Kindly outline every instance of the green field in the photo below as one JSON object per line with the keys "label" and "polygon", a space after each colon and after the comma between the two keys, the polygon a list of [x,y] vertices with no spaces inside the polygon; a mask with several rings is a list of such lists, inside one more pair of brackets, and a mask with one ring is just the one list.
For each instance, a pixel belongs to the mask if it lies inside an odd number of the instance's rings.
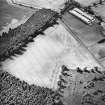
{"label": "green field", "polygon": [[93,10],[96,14],[97,15],[101,16],[105,22],[105,3],[102,4],[104,5],[99,5],[96,7],[91,8],[93,9]]}
{"label": "green field", "polygon": [[3,70],[5,70],[19,78],[29,83],[30,84],[35,84],[41,86],[57,89],[57,83],[59,75],[61,71],[60,70],[61,65],[65,64],[72,68],[78,67],[78,66],[82,68],[85,67],[91,68],[97,65],[98,66],[99,66],[93,58],[86,49],[83,48],[62,25],[58,25],[47,29],[44,33],[45,33],[45,36],[40,35],[36,38],[34,38],[34,42],[33,43],[29,43],[27,47],[25,48],[26,50],[23,55],[17,55],[16,57],[12,57],[13,59],[14,60],[7,59],[7,60],[3,62]]}
{"label": "green field", "polygon": [[91,5],[91,4],[96,2],[100,0],[74,0],[85,6],[87,6]]}
{"label": "green field", "polygon": [[64,14],[63,19],[64,23],[68,25],[68,27],[70,27],[73,31],[74,29],[74,31],[80,39],[80,41],[81,39],[83,43],[88,47],[92,45],[103,38],[103,36],[97,26],[98,25],[90,25],[86,24],[82,21],[76,17],[67,12],[66,14],[65,12],[65,16]]}

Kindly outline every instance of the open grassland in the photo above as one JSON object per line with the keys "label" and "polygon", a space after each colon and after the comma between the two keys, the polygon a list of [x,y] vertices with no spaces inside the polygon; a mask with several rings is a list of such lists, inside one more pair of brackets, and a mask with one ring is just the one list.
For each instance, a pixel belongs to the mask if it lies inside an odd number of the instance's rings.
{"label": "open grassland", "polygon": [[34,85],[30,85],[26,82],[24,81],[20,81],[20,79],[15,77],[15,76],[12,75],[7,72],[0,70],[0,105],[54,105],[56,97],[60,95],[56,94],[56,92],[50,89]]}
{"label": "open grassland", "polygon": [[105,58],[105,43],[99,44],[98,43],[94,45],[89,48],[95,56],[97,59],[101,59]]}
{"label": "open grassland", "polygon": [[105,80],[105,72],[102,71],[102,73],[98,67],[95,67],[91,69],[87,69],[87,67],[86,67],[83,69],[79,68],[73,69],[68,69],[67,67],[63,66],[62,69],[62,75],[60,75],[59,88],[58,90],[62,97],[63,102],[66,103],[63,105],[105,105],[105,86],[104,88]]}
{"label": "open grassland", "polygon": [[74,0],[76,1],[84,6],[88,6],[94,3],[100,1],[98,0]]}
{"label": "open grassland", "polygon": [[105,43],[100,43],[102,44],[95,43],[97,44],[92,45],[94,46],[89,47],[90,50],[101,63],[105,68]]}
{"label": "open grassland", "polygon": [[14,28],[21,24],[22,24],[36,11],[28,8],[23,8],[25,7],[21,8],[14,6],[9,5],[6,0],[0,0],[0,37],[3,31],[4,32],[8,32],[9,28]]}
{"label": "open grassland", "polygon": [[100,30],[96,24],[94,25],[90,25],[86,24],[82,21],[76,17],[67,12],[63,15],[63,19],[62,19],[66,25],[72,29],[73,30],[74,30],[77,35],[86,46],[88,47],[92,45],[98,41],[104,38],[104,37],[100,31]]}
{"label": "open grassland", "polygon": [[53,27],[49,28],[44,32],[45,34],[44,36],[40,35],[38,37],[34,38],[34,42],[27,44],[29,45],[25,48],[26,50],[23,55],[18,55],[15,57],[11,57],[14,59],[12,60],[8,59],[2,63],[2,69],[9,72],[10,73],[19,78],[29,83],[30,84],[35,84],[41,86],[57,89],[57,82],[61,71],[60,67],[64,64],[71,68],[80,67],[82,68],[85,67],[91,68],[95,66],[99,66],[93,58],[86,49],[83,48],[71,35],[62,25],[56,25]]}
{"label": "open grassland", "polygon": [[97,15],[101,16],[104,21],[105,21],[105,3],[104,1],[103,5],[99,5],[96,7],[92,7],[92,8],[96,15]]}
{"label": "open grassland", "polygon": [[[64,6],[64,4],[66,0],[36,0],[38,1],[34,0],[13,0],[14,2],[15,3],[24,5],[35,8],[46,8],[55,10],[59,11],[61,7],[62,9]],[[12,0],[6,0],[11,4],[13,4]]]}

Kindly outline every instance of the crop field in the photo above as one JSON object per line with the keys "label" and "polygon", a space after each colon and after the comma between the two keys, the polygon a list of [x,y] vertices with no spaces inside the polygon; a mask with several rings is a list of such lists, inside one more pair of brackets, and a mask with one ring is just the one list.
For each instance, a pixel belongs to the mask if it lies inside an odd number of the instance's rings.
{"label": "crop field", "polygon": [[100,44],[97,43],[92,46],[90,48],[89,46],[89,50],[93,53],[96,58],[97,59],[98,59],[101,64],[105,67],[105,43],[102,43]]}
{"label": "crop field", "polygon": [[[63,105],[97,105],[97,102],[100,105],[105,105],[104,96],[105,98],[105,90],[104,92],[105,88],[104,86],[105,82],[105,74],[102,72],[96,67],[95,67],[91,69],[84,68],[84,69],[79,68],[77,69],[68,69],[68,68],[63,66],[62,69],[63,67],[62,71],[62,75],[60,76],[61,80],[60,78],[61,86],[59,83],[59,92],[62,96],[62,99],[65,104]],[[65,75],[63,74],[68,73]]]}
{"label": "crop field", "polygon": [[44,37],[43,35],[39,35],[38,37],[34,38],[34,42],[28,44],[28,45],[26,48],[26,53],[25,51],[23,55],[16,55],[16,57],[13,56],[12,59],[8,59],[2,63],[2,69],[23,80],[29,83],[29,84],[33,84],[37,85],[51,88],[56,89],[57,87],[57,82],[59,78],[61,65],[65,64],[66,65],[71,68],[79,67],[83,68],[86,67],[91,68],[95,66],[99,66],[93,58],[86,49],[83,48],[71,35],[62,25],[56,25],[53,27],[49,28],[43,33],[45,33]]}
{"label": "crop field", "polygon": [[[20,4],[31,7],[36,8],[46,8],[56,10],[58,11],[59,9],[64,7],[65,0],[36,0],[38,1],[34,0],[13,0],[14,2],[18,4]],[[7,0],[10,4],[14,4],[12,2],[12,0]]]}
{"label": "crop field", "polygon": [[28,8],[21,8],[14,6],[9,5],[6,0],[0,0],[0,34],[1,36],[2,32],[8,32],[8,31],[10,27],[13,28],[14,28],[20,25],[21,24],[22,24],[36,11]]}
{"label": "crop field", "polygon": [[64,14],[63,19],[64,23],[68,25],[68,27],[72,28],[72,30],[74,30],[77,34],[77,35],[86,46],[88,47],[92,45],[98,41],[104,38],[97,25],[88,25],[86,24],[82,21],[76,17],[72,15],[69,13],[65,13],[65,16]]}
{"label": "crop field", "polygon": [[105,22],[105,3],[104,1],[103,5],[99,5],[96,7],[92,7],[93,10],[96,14],[97,15],[101,16]]}
{"label": "crop field", "polygon": [[83,6],[87,6],[92,5],[90,4],[100,1],[98,0],[74,0],[76,1],[83,5]]}

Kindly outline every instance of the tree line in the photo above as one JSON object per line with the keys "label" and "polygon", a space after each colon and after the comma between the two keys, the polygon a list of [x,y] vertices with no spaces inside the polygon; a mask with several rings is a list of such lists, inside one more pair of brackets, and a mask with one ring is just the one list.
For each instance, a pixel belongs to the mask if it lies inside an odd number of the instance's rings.
{"label": "tree line", "polygon": [[52,89],[41,87],[33,84],[31,85],[30,86],[27,82],[23,81],[22,81],[18,78],[17,78],[9,73],[4,71],[0,70],[0,105],[58,105],[55,102],[55,97],[59,96],[58,95],[55,90],[54,92]]}
{"label": "tree line", "polygon": [[1,37],[0,35],[0,61],[3,61],[8,58],[17,54],[23,54],[24,47],[27,47],[27,44],[34,41],[33,38],[37,37],[39,34],[44,35],[44,33],[43,33],[48,27],[52,27],[53,25],[58,24],[56,21],[59,16],[58,13],[55,12],[49,9],[41,9],[34,14],[23,24],[22,24],[16,28],[15,29],[11,29],[11,27],[8,32],[9,33],[3,32]]}

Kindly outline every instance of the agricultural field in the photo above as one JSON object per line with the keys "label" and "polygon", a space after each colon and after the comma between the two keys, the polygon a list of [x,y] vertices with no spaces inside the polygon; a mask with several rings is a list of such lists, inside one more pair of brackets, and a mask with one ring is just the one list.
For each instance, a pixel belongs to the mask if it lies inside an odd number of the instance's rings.
{"label": "agricultural field", "polygon": [[[15,3],[25,5],[31,7],[41,9],[39,8],[44,8],[51,9],[59,11],[60,9],[64,7],[65,0],[36,0],[38,1],[34,0],[13,0],[14,2]],[[13,4],[12,0],[6,0],[11,4]]]}
{"label": "agricultural field", "polygon": [[99,5],[96,7],[92,7],[92,9],[95,13],[97,15],[101,16],[104,21],[105,21],[105,2],[103,2],[103,5]]}
{"label": "agricultural field", "polygon": [[88,6],[94,3],[100,1],[98,0],[74,0],[76,1],[84,6]]}
{"label": "agricultural field", "polygon": [[[104,16],[105,12],[105,0],[104,2],[103,0],[101,5],[99,1],[101,0],[75,0],[78,2],[82,5],[85,6],[91,6],[92,10],[94,11],[97,16],[101,16],[105,22],[105,14]],[[96,3],[96,5],[93,4]]]}
{"label": "agricultural field", "polygon": [[44,37],[43,35],[39,35],[38,37],[34,38],[34,42],[28,44],[28,45],[25,49],[27,50],[22,54],[24,55],[16,55],[16,57],[11,57],[14,59],[8,59],[1,64],[3,65],[2,68],[3,70],[7,71],[13,75],[29,83],[30,84],[35,84],[41,86],[57,89],[57,82],[59,78],[60,71],[61,65],[65,64],[66,65],[71,68],[79,67],[83,68],[86,67],[91,68],[95,66],[99,66],[100,67],[97,63],[93,58],[90,53],[79,44],[65,28],[61,25],[56,25],[53,27],[49,28],[43,33],[45,33]]}
{"label": "agricultural field", "polygon": [[76,35],[83,43],[95,57],[104,67],[105,63],[105,59],[104,61],[100,61],[100,59],[104,59],[105,55],[105,43],[101,44],[98,44],[97,42],[105,38],[104,33],[103,35],[100,28],[97,24],[89,25],[85,24],[84,22],[80,20],[76,17],[72,15],[69,13],[65,13],[63,17],[62,21],[64,21],[64,22],[67,26],[68,27],[72,29],[74,31]]}
{"label": "agricultural field", "polygon": [[14,28],[20,25],[20,24],[24,24],[22,23],[26,22],[26,20],[36,11],[28,8],[22,8],[14,6],[12,6],[9,4],[8,3],[6,0],[0,0],[0,37],[3,31],[4,32],[8,32],[8,31],[10,27],[13,28]]}
{"label": "agricultural field", "polygon": [[[2,92],[1,96],[3,101],[4,94],[9,93],[6,95],[5,100],[11,100],[12,97],[15,96],[21,100],[13,98],[14,102],[22,100],[25,96],[25,100],[28,96],[29,97],[28,101],[33,104],[37,103],[37,105],[44,105],[42,104],[48,105],[54,101],[54,97],[53,93],[55,92],[60,95],[60,99],[64,102],[64,105],[78,105],[85,104],[89,102],[95,105],[102,100],[102,104],[99,105],[104,105],[104,84],[105,78],[103,69],[99,63],[95,58],[95,57],[99,59],[105,56],[105,51],[104,44],[99,45],[97,44],[98,47],[94,46],[95,43],[103,38],[103,37],[98,27],[93,24],[90,26],[82,22],[82,21],[66,12],[60,21],[60,19],[56,20],[56,25],[47,24],[48,28],[44,30],[39,26],[43,26],[43,21],[46,23],[49,21],[44,21],[49,17],[54,17],[47,13],[47,11],[45,15],[46,8],[44,12],[40,12],[40,16],[37,11],[28,21],[21,25],[21,27],[17,27],[16,30],[9,29],[8,34],[4,33],[5,38],[1,37],[1,48],[5,51],[0,56],[7,59],[1,59],[0,64],[0,77],[2,81],[1,84],[3,91],[3,87],[13,92],[6,91]],[[59,10],[63,4],[65,0],[59,3],[59,0],[55,1],[49,0],[45,1],[39,0],[38,1],[32,0],[13,0],[17,3],[25,4],[26,5],[35,7],[40,8],[46,7],[55,10]],[[97,0],[91,0],[86,2],[86,0],[77,0],[80,4],[85,3],[82,5],[90,5]],[[15,38],[19,40],[19,45],[15,42]],[[89,50],[92,50],[92,53],[96,54],[94,57]],[[103,93],[103,97],[96,94]],[[7,52],[8,46],[12,48]],[[6,0],[11,4],[11,0]],[[6,85],[6,81],[9,81],[8,85]],[[77,35],[78,38],[73,37]],[[95,98],[91,97],[93,94]],[[39,29],[44,31],[40,32]],[[23,37],[23,41],[20,41],[22,38]],[[38,29],[38,32],[34,32]],[[61,97],[63,93],[63,99]],[[24,105],[30,105],[29,103]],[[25,37],[29,35],[26,39]],[[18,97],[18,92],[20,93]],[[16,47],[14,43],[17,45]],[[24,92],[19,91],[21,90]],[[34,102],[30,101],[33,100]],[[5,36],[8,35],[8,37]],[[12,101],[11,102],[13,105]]]}
{"label": "agricultural field", "polygon": [[86,24],[82,21],[76,17],[67,12],[64,14],[62,21],[63,20],[66,25],[72,29],[83,43],[88,47],[92,45],[98,41],[104,38],[104,37],[101,32],[98,26],[96,25],[88,25]]}
{"label": "agricultural field", "polygon": [[69,70],[66,66],[62,66],[62,75],[60,75],[60,80],[58,84],[59,86],[59,90],[58,88],[60,95],[61,93],[62,98],[61,98],[64,103],[64,105],[105,105],[105,99],[104,101],[105,95],[105,90],[104,92],[105,88],[104,86],[105,82],[105,76],[104,72],[101,72],[99,68],[95,67],[91,69],[83,68],[85,69],[78,68],[74,69],[70,69],[69,67]]}
{"label": "agricultural field", "polygon": [[101,43],[100,44],[98,43],[97,43],[89,47],[89,49],[94,55],[99,62],[105,67],[105,42]]}
{"label": "agricultural field", "polygon": [[95,56],[97,59],[103,59],[105,56],[105,43],[100,44],[96,43],[96,44],[92,46],[89,48]]}
{"label": "agricultural field", "polygon": [[21,79],[17,78],[9,73],[4,71],[0,70],[0,105],[44,105],[42,104],[48,105],[52,105],[56,102],[54,101],[56,96],[57,96],[56,92],[51,89],[46,88],[34,85],[30,85],[26,82],[25,81],[21,81],[19,80]]}

